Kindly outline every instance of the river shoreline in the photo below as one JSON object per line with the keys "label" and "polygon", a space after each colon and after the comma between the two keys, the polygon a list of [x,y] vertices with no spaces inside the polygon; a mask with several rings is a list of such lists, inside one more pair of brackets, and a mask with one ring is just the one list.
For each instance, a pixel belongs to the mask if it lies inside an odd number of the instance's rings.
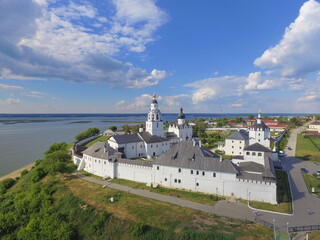
{"label": "river shoreline", "polygon": [[35,162],[31,163],[8,174],[0,177],[0,181],[1,181],[7,178],[11,178],[16,179],[14,178],[19,177],[21,176],[21,172],[26,169],[27,170],[29,171],[35,164]]}

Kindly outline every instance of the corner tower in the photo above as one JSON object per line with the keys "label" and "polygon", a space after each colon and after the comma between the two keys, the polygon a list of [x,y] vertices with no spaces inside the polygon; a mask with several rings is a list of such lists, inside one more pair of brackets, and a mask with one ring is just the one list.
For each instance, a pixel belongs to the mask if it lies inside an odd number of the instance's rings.
{"label": "corner tower", "polygon": [[158,108],[158,103],[156,99],[156,95],[154,93],[153,98],[148,115],[148,118],[146,122],[146,131],[150,133],[152,135],[161,136],[159,137],[164,137],[163,120],[162,122],[161,116],[161,112]]}

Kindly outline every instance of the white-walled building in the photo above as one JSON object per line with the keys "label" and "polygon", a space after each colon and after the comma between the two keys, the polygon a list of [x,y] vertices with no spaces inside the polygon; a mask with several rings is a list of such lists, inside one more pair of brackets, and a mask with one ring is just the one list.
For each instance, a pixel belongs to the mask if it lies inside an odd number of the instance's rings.
{"label": "white-walled building", "polygon": [[180,140],[190,140],[192,139],[193,131],[192,126],[186,124],[185,120],[185,116],[183,112],[183,108],[181,108],[178,117],[178,124],[173,124],[169,126],[168,132],[171,132],[175,134],[179,139]]}
{"label": "white-walled building", "polygon": [[[140,130],[137,134],[127,135],[114,135],[110,137],[107,144],[98,142],[82,152],[83,156],[74,154],[74,163],[78,165],[78,170],[84,170],[90,173],[106,178],[119,178],[146,183],[155,186],[162,186],[230,197],[267,202],[276,204],[276,179],[272,161],[270,161],[270,150],[259,143],[248,145],[249,138],[247,133],[242,131],[234,133],[230,139],[231,149],[244,156],[236,157],[231,161],[223,159],[202,146],[200,141],[192,138],[192,128],[185,123],[185,116],[181,107],[178,117],[178,124],[171,125],[168,132],[164,134],[161,113],[154,95],[146,124],[146,131]],[[154,158],[152,161],[135,160],[131,158],[145,158]]]}
{"label": "white-walled building", "polygon": [[154,157],[159,156],[169,149],[172,146],[182,140],[191,140],[192,136],[192,127],[185,123],[185,117],[182,107],[178,116],[178,125],[171,125],[168,132],[164,132],[163,122],[161,116],[161,112],[158,107],[158,103],[154,94],[151,104],[150,109],[148,113],[146,124],[146,132],[140,127],[138,134],[118,135],[114,135],[108,139],[108,143],[111,147],[124,154],[126,158],[150,158]]}
{"label": "white-walled building", "polygon": [[261,116],[261,112],[259,111],[257,120],[253,125],[249,127],[249,145],[251,145],[255,143],[258,143],[268,148],[270,148],[270,128],[262,121]]}
{"label": "white-walled building", "polygon": [[240,130],[235,132],[228,136],[225,141],[224,148],[225,154],[235,156],[239,155],[239,156],[243,155],[244,151],[244,147],[248,145],[249,143],[249,135],[247,131],[242,129]]}
{"label": "white-walled building", "polygon": [[148,161],[134,160],[123,158],[123,154],[115,150],[106,144],[99,142],[85,150],[78,166],[78,170],[85,170],[101,177],[120,178],[141,182],[155,186],[159,185],[172,188],[182,189],[205,193],[251,200],[261,201],[276,204],[276,181],[272,161],[264,165],[256,163],[260,160],[244,162],[240,164],[235,164],[228,160],[223,159],[202,146],[200,142],[194,141],[181,141],[153,161]]}
{"label": "white-walled building", "polygon": [[259,112],[258,117],[254,124],[249,127],[248,131],[242,129],[235,132],[226,138],[224,146],[222,143],[220,148],[224,150],[226,155],[237,156],[244,156],[244,151],[245,147],[258,143],[266,148],[270,148],[271,139],[270,136],[270,128],[262,121],[261,116],[261,112]]}

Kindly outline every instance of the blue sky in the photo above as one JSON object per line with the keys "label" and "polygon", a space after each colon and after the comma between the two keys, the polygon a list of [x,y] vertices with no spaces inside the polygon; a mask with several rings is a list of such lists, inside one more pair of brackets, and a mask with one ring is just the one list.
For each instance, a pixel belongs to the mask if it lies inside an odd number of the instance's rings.
{"label": "blue sky", "polygon": [[0,113],[116,113],[137,112],[142,113],[147,112],[152,93],[157,94],[162,112],[178,112],[181,105],[186,112],[217,113],[242,113],[259,111],[273,113],[320,113],[320,3],[314,0],[305,1],[279,0],[258,1],[246,0],[191,0],[178,1],[170,0],[71,0],[67,1],[55,0],[0,0]]}

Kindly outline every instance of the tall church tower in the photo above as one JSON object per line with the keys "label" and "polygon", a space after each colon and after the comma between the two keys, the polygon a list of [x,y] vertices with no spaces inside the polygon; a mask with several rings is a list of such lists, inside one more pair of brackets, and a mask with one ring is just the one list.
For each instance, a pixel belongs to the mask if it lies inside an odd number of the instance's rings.
{"label": "tall church tower", "polygon": [[256,120],[255,124],[250,127],[249,128],[249,145],[251,145],[255,143],[258,143],[268,148],[270,148],[270,129],[262,120],[261,116],[261,112],[259,111],[257,120]]}
{"label": "tall church tower", "polygon": [[161,136],[159,137],[164,137],[164,133],[163,122],[161,118],[161,113],[159,109],[158,108],[158,104],[156,99],[156,95],[154,93],[153,98],[148,115],[148,118],[146,122],[146,131],[148,132],[152,135]]}

